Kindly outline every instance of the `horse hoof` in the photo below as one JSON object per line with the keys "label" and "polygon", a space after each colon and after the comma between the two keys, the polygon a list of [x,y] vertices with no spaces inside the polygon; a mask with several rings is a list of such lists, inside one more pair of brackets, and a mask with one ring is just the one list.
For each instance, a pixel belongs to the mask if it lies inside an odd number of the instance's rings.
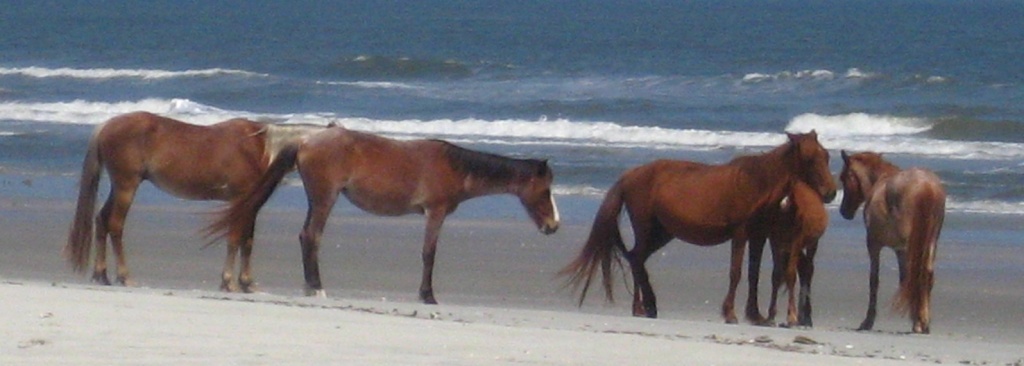
{"label": "horse hoof", "polygon": [[306,296],[310,297],[323,298],[327,298],[327,296],[325,290],[321,289],[307,289],[306,292]]}
{"label": "horse hoof", "polygon": [[220,289],[223,292],[231,293],[239,290],[231,283],[229,282],[225,282],[221,284]]}
{"label": "horse hoof", "polygon": [[106,275],[98,275],[100,274],[92,276],[92,280],[97,283],[105,286],[109,286],[112,285],[111,281],[108,279]]}
{"label": "horse hoof", "polygon": [[[259,290],[258,286],[254,284],[249,284],[251,285],[245,285],[241,286],[241,291],[249,294],[259,292]],[[326,297],[325,293],[320,297]]]}
{"label": "horse hoof", "polygon": [[759,313],[753,312],[755,313],[747,313],[746,320],[752,324],[758,326],[766,326],[770,325],[768,320]]}

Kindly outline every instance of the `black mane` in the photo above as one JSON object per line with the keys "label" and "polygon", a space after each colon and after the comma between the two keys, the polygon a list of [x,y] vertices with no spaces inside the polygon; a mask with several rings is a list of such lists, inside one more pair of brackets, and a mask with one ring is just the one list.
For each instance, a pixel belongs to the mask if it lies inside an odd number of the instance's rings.
{"label": "black mane", "polygon": [[458,146],[445,141],[437,140],[445,145],[444,152],[452,166],[456,170],[474,177],[494,181],[511,181],[519,179],[523,179],[545,174],[546,170],[546,161],[531,159],[516,159],[490,153],[475,151]]}

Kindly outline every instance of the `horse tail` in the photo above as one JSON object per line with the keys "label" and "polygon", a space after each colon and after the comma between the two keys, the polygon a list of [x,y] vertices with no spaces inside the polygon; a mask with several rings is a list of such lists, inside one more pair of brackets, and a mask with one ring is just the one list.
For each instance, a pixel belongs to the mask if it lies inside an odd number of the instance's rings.
{"label": "horse tail", "polygon": [[894,310],[903,313],[923,311],[934,282],[934,263],[937,244],[944,218],[944,203],[934,195],[927,199],[921,200],[917,207],[918,213],[912,219],[912,227],[907,246],[906,262],[907,270],[906,276],[900,285],[899,291],[893,306]]}
{"label": "horse tail", "polygon": [[212,243],[229,235],[232,228],[237,227],[241,228],[240,234],[253,232],[257,215],[259,211],[275,191],[286,174],[292,171],[296,163],[299,147],[299,143],[293,143],[280,148],[267,170],[261,177],[253,189],[247,193],[231,201],[228,206],[216,213],[216,219],[203,230]]}
{"label": "horse tail", "polygon": [[619,226],[619,218],[623,205],[622,179],[609,189],[595,217],[590,234],[578,257],[558,272],[559,276],[568,276],[567,286],[577,289],[581,289],[578,306],[582,306],[597,268],[601,269],[603,279],[602,283],[608,301],[613,302],[612,269],[612,262],[621,269],[622,265],[621,258],[626,252]]}
{"label": "horse tail", "polygon": [[94,225],[92,220],[94,214],[98,188],[101,174],[102,161],[99,151],[98,135],[102,125],[96,130],[89,142],[83,163],[79,185],[79,194],[75,214],[64,251],[64,255],[71,265],[75,272],[82,272],[87,267],[91,250]]}

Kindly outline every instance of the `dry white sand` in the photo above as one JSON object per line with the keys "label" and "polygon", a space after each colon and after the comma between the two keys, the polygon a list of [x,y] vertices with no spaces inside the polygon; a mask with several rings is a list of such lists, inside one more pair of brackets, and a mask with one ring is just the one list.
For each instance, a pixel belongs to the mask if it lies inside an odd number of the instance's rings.
{"label": "dry white sand", "polygon": [[266,294],[230,295],[214,292],[83,286],[7,280],[0,284],[0,299],[4,299],[0,319],[4,332],[0,348],[0,365],[217,364],[273,365],[286,364],[400,364],[487,365],[510,364],[579,365],[843,365],[866,364],[1002,364],[1020,362],[1021,347],[970,341],[956,341],[925,336],[905,336],[765,328],[684,321],[643,319],[575,313],[440,305],[284,297]]}

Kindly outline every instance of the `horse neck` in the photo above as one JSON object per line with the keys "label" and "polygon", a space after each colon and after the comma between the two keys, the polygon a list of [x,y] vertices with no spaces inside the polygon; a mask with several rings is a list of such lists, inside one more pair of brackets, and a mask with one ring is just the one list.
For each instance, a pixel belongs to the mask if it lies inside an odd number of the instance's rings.
{"label": "horse neck", "polygon": [[876,187],[878,182],[898,173],[900,168],[890,163],[880,159],[879,161],[866,169],[867,178],[862,180],[862,188],[865,197],[868,197],[870,193]]}
{"label": "horse neck", "polygon": [[789,143],[763,154],[740,158],[740,168],[747,174],[753,177],[753,189],[758,192],[770,197],[779,196],[784,192],[786,187],[795,179],[796,169],[788,160],[787,152]]}
{"label": "horse neck", "polygon": [[476,197],[500,194],[517,194],[523,185],[515,180],[497,180],[476,176],[472,174],[466,174],[463,180],[463,194],[467,199]]}
{"label": "horse neck", "polygon": [[466,149],[446,143],[446,154],[452,166],[453,170],[462,175],[463,187],[463,195],[467,198],[498,194],[517,194],[530,179],[528,172],[532,172],[533,167],[529,162]]}

